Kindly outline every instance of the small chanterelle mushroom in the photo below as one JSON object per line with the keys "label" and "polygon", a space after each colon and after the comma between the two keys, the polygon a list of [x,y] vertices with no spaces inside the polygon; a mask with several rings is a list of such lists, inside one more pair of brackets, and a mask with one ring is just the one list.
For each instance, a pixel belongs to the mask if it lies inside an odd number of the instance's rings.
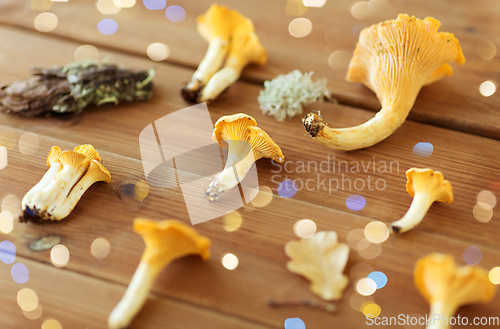
{"label": "small chanterelle mushroom", "polygon": [[442,173],[428,168],[423,169],[419,168],[412,168],[406,171],[407,181],[406,187],[407,191],[413,198],[412,204],[406,214],[399,220],[390,224],[390,232],[403,233],[414,228],[421,222],[431,205],[435,202],[443,202],[452,203],[453,199],[452,187],[449,181],[444,179]]}
{"label": "small chanterelle mushroom", "polygon": [[254,118],[246,114],[241,113],[236,115],[223,116],[216,122],[212,138],[221,145],[222,140],[227,142],[229,146],[226,164],[224,170],[216,176],[209,186],[206,192],[207,199],[210,201],[217,201],[220,195],[224,192],[236,186],[245,176],[249,171],[254,162],[262,158],[270,158],[280,163],[284,162],[284,156],[280,148],[269,136],[266,132],[256,126],[257,124]]}
{"label": "small chanterelle mushroom", "polygon": [[116,329],[127,328],[135,316],[141,309],[157,276],[163,268],[176,259],[184,257],[188,255],[199,255],[205,260],[210,259],[210,251],[211,241],[206,237],[199,235],[194,229],[179,221],[175,220],[166,220],[158,222],[150,220],[137,218],[134,222],[134,231],[143,237],[146,247],[139,264],[123,297],[111,313],[108,319],[108,325],[110,329]]}
{"label": "small chanterelle mushroom", "polygon": [[321,116],[315,113],[308,114],[303,121],[305,127],[316,142],[334,149],[345,150],[352,150],[370,147],[389,137],[395,130],[403,124],[413,106],[419,92],[422,87],[452,74],[452,67],[447,63],[454,62],[460,64],[464,63],[465,59],[458,41],[451,33],[439,32],[440,22],[434,18],[428,17],[422,20],[401,13],[397,19],[387,21],[365,28],[361,33],[349,66],[346,79],[351,82],[361,82],[376,93],[382,107],[375,117],[360,125],[348,128],[333,129],[324,124]]}
{"label": "small chanterelle mushroom", "polygon": [[23,214],[19,217],[21,222],[31,221],[35,222],[43,220],[55,220],[59,221],[68,216],[80,199],[86,190],[94,183],[100,181],[109,182],[111,178],[107,169],[101,164],[99,155],[92,145],[87,144],[75,147],[74,151],[64,151],[63,153],[59,147],[54,146],[49,153],[47,159],[48,170],[42,178],[32,189],[28,191],[22,201]]}
{"label": "small chanterelle mushroom", "polygon": [[426,329],[446,329],[451,328],[451,324],[455,322],[453,317],[460,306],[480,303],[486,303],[490,301],[494,298],[496,291],[495,285],[489,280],[487,271],[481,267],[468,265],[460,267],[456,266],[452,255],[433,253],[420,258],[417,262],[414,271],[414,281],[416,286],[421,294],[427,301],[430,305],[430,313],[428,323]]}
{"label": "small chanterelle mushroom", "polygon": [[[212,4],[206,13],[198,17],[197,22],[198,33],[209,43],[207,52],[194,74],[190,82],[181,88],[181,94],[186,101],[193,102],[209,102],[214,100],[228,87],[238,79],[244,67],[250,63],[265,64],[267,59],[266,52],[254,31],[254,26],[251,20],[245,17],[235,10],[230,10],[226,7],[216,4]],[[225,66],[219,71],[225,59]]]}

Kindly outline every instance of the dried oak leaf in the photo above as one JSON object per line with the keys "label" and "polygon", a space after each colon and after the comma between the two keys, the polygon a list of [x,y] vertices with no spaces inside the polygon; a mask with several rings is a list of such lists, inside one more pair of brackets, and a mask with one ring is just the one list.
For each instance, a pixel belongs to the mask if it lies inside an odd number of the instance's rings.
{"label": "dried oak leaf", "polygon": [[310,286],[311,291],[326,301],[335,300],[340,300],[349,280],[343,273],[348,259],[349,252],[349,248],[346,244],[338,242],[336,231],[322,231],[308,238],[304,238],[299,241],[290,241],[285,246],[285,252],[291,259],[287,264],[287,269],[294,273],[302,275],[312,282]]}

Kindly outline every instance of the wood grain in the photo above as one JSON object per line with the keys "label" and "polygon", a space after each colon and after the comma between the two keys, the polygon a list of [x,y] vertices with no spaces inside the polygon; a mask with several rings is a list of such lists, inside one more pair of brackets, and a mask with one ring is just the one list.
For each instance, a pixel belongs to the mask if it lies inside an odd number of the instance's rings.
{"label": "wood grain", "polygon": [[[500,60],[498,55],[491,60],[482,59],[479,55],[484,39],[493,42],[499,49],[500,40],[496,32],[500,27],[500,23],[495,19],[500,13],[500,8],[495,0],[481,0],[472,5],[467,0],[455,1],[390,1],[390,8],[370,14],[366,19],[355,19],[351,13],[352,1],[329,1],[321,8],[309,8],[304,16],[313,22],[313,31],[305,38],[293,38],[288,32],[288,24],[296,16],[288,16],[285,11],[286,2],[261,0],[250,2],[220,1],[220,3],[237,9],[253,20],[258,34],[268,51],[268,64],[264,67],[250,66],[244,73],[244,80],[260,83],[295,69],[316,72],[315,78],[327,77],[330,88],[338,99],[347,105],[378,111],[381,107],[374,94],[362,85],[345,82],[348,61],[337,61],[333,70],[328,63],[329,56],[335,51],[352,52],[361,28],[386,19],[393,19],[402,11],[420,18],[433,16],[442,22],[442,30],[454,33],[461,43],[467,61],[462,68],[454,64],[454,75],[430,86],[423,88],[410,115],[410,119],[497,139],[500,138],[500,121],[497,109],[500,103],[498,93],[490,97],[483,97],[479,92],[479,85],[486,80],[497,79],[496,73],[500,68]],[[207,47],[206,42],[196,33],[195,18],[209,7],[211,1],[205,0],[178,3],[185,8],[187,14],[184,22],[174,23],[167,20],[163,11],[149,11],[140,2],[138,17],[128,18],[134,9],[125,9],[117,15],[101,15],[92,1],[74,0],[70,3],[56,3],[49,9],[59,17],[59,24],[51,34],[75,39],[82,44],[93,44],[105,51],[112,48],[146,57],[146,48],[153,42],[162,42],[168,45],[171,51],[169,62],[195,68],[202,59]],[[6,0],[0,4],[0,22],[34,29],[33,20],[41,12],[30,9],[30,1]],[[115,19],[120,27],[114,35],[101,35],[97,29],[97,24],[103,17]],[[176,84],[188,80],[187,76]]]}
{"label": "wood grain", "polygon": [[[225,232],[221,218],[197,225],[196,230],[213,240],[212,259],[205,263],[197,257],[188,257],[175,262],[163,271],[153,288],[153,294],[132,328],[282,328],[286,317],[301,317],[309,328],[341,327],[346,328],[366,327],[364,315],[350,306],[351,295],[356,295],[353,276],[335,315],[306,307],[272,309],[267,304],[268,299],[317,298],[310,293],[307,280],[286,270],[287,258],[283,251],[286,242],[294,239],[293,226],[297,220],[307,218],[314,220],[320,230],[336,230],[342,242],[353,229],[361,229],[374,220],[389,222],[402,217],[412,200],[405,190],[404,172],[411,167],[430,167],[443,172],[454,188],[455,200],[453,204],[434,204],[421,224],[414,231],[402,236],[391,236],[382,246],[382,254],[372,259],[362,258],[363,253],[352,250],[345,274],[357,263],[366,263],[388,275],[389,284],[372,296],[382,309],[382,316],[396,316],[400,314],[426,314],[428,307],[413,285],[412,270],[417,258],[434,251],[449,253],[461,264],[464,249],[473,245],[482,249],[483,257],[480,265],[488,269],[500,265],[497,238],[500,225],[498,212],[487,224],[476,221],[472,213],[478,191],[490,189],[498,196],[500,142],[495,140],[420,123],[409,120],[388,139],[374,147],[357,152],[338,152],[324,148],[306,136],[299,117],[280,123],[261,113],[255,100],[261,87],[243,82],[234,85],[223,98],[209,106],[212,123],[224,114],[245,112],[255,117],[261,127],[281,146],[287,162],[278,167],[265,158],[257,163],[260,184],[271,187],[274,192],[272,203],[262,208],[247,207],[238,211],[243,217],[243,226],[235,232]],[[0,171],[0,198],[12,193],[20,200],[46,171],[45,158],[51,146],[58,145],[67,150],[81,143],[94,143],[112,176],[111,183],[92,186],[69,217],[60,223],[28,224],[16,223],[13,231],[2,238],[16,243],[18,258],[30,268],[30,281],[25,285],[43,296],[44,316],[57,318],[67,328],[86,326],[102,328],[111,309],[120,298],[136,267],[144,247],[141,238],[132,232],[132,222],[137,216],[156,220],[175,218],[190,222],[181,188],[151,188],[149,196],[141,203],[128,198],[117,188],[124,183],[134,183],[145,178],[142,170],[138,137],[142,129],[155,120],[187,106],[177,93],[179,82],[189,79],[193,69],[167,63],[156,63],[155,95],[150,102],[88,108],[81,116],[65,121],[55,117],[29,119],[1,114],[0,134],[1,144],[8,148],[8,166]],[[0,54],[1,80],[10,81],[27,78],[29,67],[68,63],[80,43],[3,25],[0,29]],[[277,196],[276,189],[287,169],[290,179],[336,179],[367,180],[368,176],[386,181],[383,191],[351,188],[329,192],[319,187],[299,191],[292,199]],[[41,321],[26,322],[15,302],[15,295],[21,286],[10,281],[8,264],[0,264],[0,281],[6,293],[1,297],[5,305],[0,322],[8,328],[40,327]],[[370,170],[357,173],[350,170],[316,172],[312,169],[300,171],[301,162],[319,163],[334,160],[367,164],[372,161],[398,162],[400,170],[386,173]],[[55,269],[51,264],[49,251],[34,252],[26,248],[30,242],[48,234],[58,234],[72,255],[66,269]],[[322,111],[326,122],[333,126],[351,126],[368,120],[374,112],[352,107],[320,104],[311,107]],[[465,307],[459,311],[462,316],[497,316],[499,295],[487,305]],[[125,66],[143,68],[153,65],[148,59],[105,49],[115,61]],[[90,244],[98,237],[105,237],[111,244],[111,253],[103,260],[95,259],[90,252]],[[428,158],[419,158],[412,155],[412,146],[421,141],[434,144],[434,153]],[[354,193],[363,195],[367,202],[365,208],[357,212],[349,210],[345,203],[346,197]],[[39,142],[23,154],[19,149],[19,139],[27,132],[36,133]],[[228,251],[239,257],[239,267],[230,272],[221,265],[220,257]],[[188,131],[190,127],[187,121],[179,123],[178,131]],[[195,179],[200,177],[185,171],[185,177]],[[206,165],[202,157],[198,166]]]}

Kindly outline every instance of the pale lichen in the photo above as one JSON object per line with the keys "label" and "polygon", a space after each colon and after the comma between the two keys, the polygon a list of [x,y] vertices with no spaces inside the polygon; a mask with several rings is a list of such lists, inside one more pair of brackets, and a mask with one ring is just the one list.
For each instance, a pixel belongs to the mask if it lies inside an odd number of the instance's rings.
{"label": "pale lichen", "polygon": [[326,79],[314,81],[310,78],[315,72],[311,72],[303,74],[298,70],[296,70],[284,75],[280,75],[273,80],[264,82],[265,89],[261,91],[258,97],[258,101],[264,114],[275,116],[278,121],[282,121],[293,116],[302,114],[303,107],[317,101],[321,101],[325,99],[330,99],[331,95],[326,86]]}

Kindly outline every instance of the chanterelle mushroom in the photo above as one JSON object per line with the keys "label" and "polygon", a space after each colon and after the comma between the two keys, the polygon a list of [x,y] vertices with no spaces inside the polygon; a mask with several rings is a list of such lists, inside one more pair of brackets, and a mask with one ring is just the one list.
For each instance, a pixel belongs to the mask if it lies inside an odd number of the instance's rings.
{"label": "chanterelle mushroom", "polygon": [[230,50],[224,67],[213,75],[201,92],[200,102],[209,102],[215,99],[227,88],[239,79],[241,73],[245,66],[251,63],[255,63],[263,66],[267,60],[266,50],[260,42],[254,31],[254,25],[249,18],[240,19],[239,23],[235,28],[231,43]]}
{"label": "chanterelle mushroom", "polygon": [[444,179],[442,173],[428,168],[423,169],[419,168],[412,168],[406,171],[407,181],[406,187],[407,191],[413,198],[412,204],[406,214],[399,220],[390,224],[390,228],[391,232],[402,233],[412,229],[421,222],[431,205],[435,202],[443,202],[452,203],[453,199],[452,187],[449,181]]}
{"label": "chanterelle mushroom", "polygon": [[486,303],[492,300],[496,292],[496,287],[488,278],[488,272],[483,268],[476,266],[466,266],[458,267],[456,266],[452,255],[448,255],[436,253],[432,253],[421,258],[417,261],[414,271],[414,281],[416,286],[423,297],[427,300],[431,307],[429,318],[429,322],[426,329],[450,329],[452,318],[460,306],[478,303]]}
{"label": "chanterelle mushroom", "polygon": [[[66,151],[62,152],[60,148],[56,146],[52,147],[47,158],[47,162],[49,169],[43,177],[25,196],[22,201],[23,214],[19,218],[21,222],[31,221],[52,220],[61,220],[68,216],[83,194],[94,182],[101,181],[109,182],[110,178],[109,172],[100,164],[100,158],[97,151],[90,144],[78,146],[72,151]],[[103,173],[96,176],[96,166]]]}
{"label": "chanterelle mushroom", "polygon": [[166,220],[159,222],[143,219],[136,219],[134,222],[134,231],[143,237],[146,247],[139,264],[126,291],[124,296],[111,313],[108,319],[108,325],[110,329],[116,329],[127,328],[132,320],[142,307],[157,276],[163,268],[176,259],[189,255],[199,255],[206,261],[210,256],[210,251],[211,241],[207,238],[198,234],[194,229],[177,220]]}
{"label": "chanterelle mushroom", "polygon": [[241,181],[242,181],[254,162],[262,158],[270,158],[280,163],[284,162],[284,157],[280,148],[269,136],[266,132],[256,126],[257,124],[254,118],[245,114],[241,113],[222,117],[216,122],[212,138],[221,145],[221,141],[226,141],[229,146],[226,164],[224,170],[218,174],[210,184],[206,192],[206,196],[209,201],[217,201],[220,195],[224,192],[234,187]]}
{"label": "chanterelle mushroom", "polygon": [[397,19],[387,21],[365,28],[361,33],[349,66],[346,79],[351,82],[361,82],[376,93],[382,107],[375,117],[360,125],[348,128],[332,129],[324,124],[320,115],[313,113],[308,114],[303,120],[304,126],[316,142],[331,148],[342,150],[353,150],[373,146],[388,137],[399,127],[403,124],[411,109],[421,88],[453,73],[449,62],[464,63],[465,59],[458,41],[451,33],[439,32],[440,22],[434,18],[428,17],[422,20],[401,13]]}
{"label": "chanterelle mushroom", "polygon": [[181,93],[186,101],[193,102],[197,101],[199,91],[205,86],[210,78],[220,69],[229,50],[229,44],[231,39],[235,24],[243,18],[240,13],[235,10],[230,10],[226,7],[213,3],[204,15],[200,15],[197,19],[197,28],[199,33],[209,44],[207,52],[192,77],[190,82],[186,86],[181,89]]}

